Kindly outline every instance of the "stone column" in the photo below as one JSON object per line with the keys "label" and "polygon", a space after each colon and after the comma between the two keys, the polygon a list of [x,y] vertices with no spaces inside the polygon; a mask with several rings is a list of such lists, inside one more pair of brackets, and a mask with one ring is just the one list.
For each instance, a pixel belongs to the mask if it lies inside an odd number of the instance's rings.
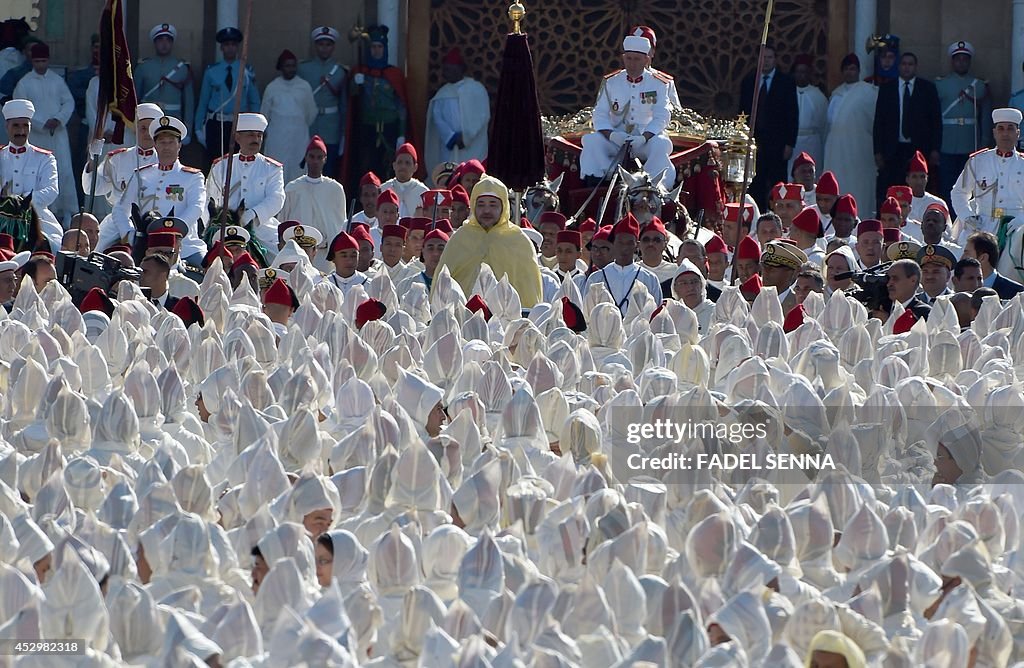
{"label": "stone column", "polygon": [[1024,0],[1013,0],[1012,11],[1011,61],[1010,66],[1011,79],[1010,94],[1024,88],[1024,72],[1021,65],[1024,60]]}
{"label": "stone column", "polygon": [[857,0],[854,4],[854,12],[852,44],[852,51],[857,54],[861,61],[861,78],[873,74],[874,60],[873,56],[867,53],[865,46],[867,39],[876,32],[877,20],[877,0]]}
{"label": "stone column", "polygon": [[389,28],[388,39],[388,62],[404,70],[403,64],[399,62],[400,20],[400,0],[378,0],[377,7],[377,16],[378,24],[385,25]]}

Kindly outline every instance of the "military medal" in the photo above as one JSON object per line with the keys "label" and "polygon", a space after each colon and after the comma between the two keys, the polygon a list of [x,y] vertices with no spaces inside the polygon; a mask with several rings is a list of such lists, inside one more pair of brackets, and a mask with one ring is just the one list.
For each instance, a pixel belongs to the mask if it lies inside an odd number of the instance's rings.
{"label": "military medal", "polygon": [[618,101],[614,101],[612,107],[612,112],[617,114],[619,111],[619,105]]}

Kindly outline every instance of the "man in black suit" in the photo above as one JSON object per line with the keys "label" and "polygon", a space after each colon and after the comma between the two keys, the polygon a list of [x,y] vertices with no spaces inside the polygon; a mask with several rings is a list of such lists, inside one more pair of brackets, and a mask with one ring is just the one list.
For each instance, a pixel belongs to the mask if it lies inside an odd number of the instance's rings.
{"label": "man in black suit", "polygon": [[932,165],[938,166],[942,134],[942,118],[936,86],[933,82],[917,76],[917,58],[915,54],[908,52],[902,55],[899,64],[899,76],[896,80],[885,83],[879,88],[874,117],[874,151],[878,172],[876,184],[876,205],[883,200],[890,185],[904,185],[907,166],[916,151],[920,151]]}
{"label": "man in black suit", "polygon": [[177,303],[178,299],[170,296],[168,286],[168,282],[171,266],[170,257],[160,253],[153,253],[145,257],[141,262],[142,275],[140,279],[140,286],[150,288],[150,301],[170,312]]}
{"label": "man in black suit", "polygon": [[927,319],[930,313],[931,307],[918,297],[921,278],[921,267],[912,259],[900,259],[892,263],[887,272],[888,281],[887,286],[889,299],[893,304],[897,302],[901,303],[905,309],[914,313],[915,317]]}
{"label": "man in black suit", "polygon": [[980,263],[983,277],[982,286],[994,289],[1001,300],[1010,300],[1018,293],[1024,291],[1024,286],[1019,283],[999,274],[995,267],[999,258],[998,241],[993,234],[986,232],[975,232],[968,237],[963,253],[963,258],[974,258]]}
{"label": "man in black suit", "polygon": [[[776,68],[776,52],[772,46],[765,46],[763,66],[757,84],[760,88],[757,119],[754,135],[757,142],[756,173],[750,186],[750,193],[762,211],[768,210],[768,198],[770,190],[777,182],[787,182],[787,164],[797,139],[799,115],[796,87],[793,79]],[[742,82],[740,110],[749,116],[752,108],[755,80],[751,74]]]}

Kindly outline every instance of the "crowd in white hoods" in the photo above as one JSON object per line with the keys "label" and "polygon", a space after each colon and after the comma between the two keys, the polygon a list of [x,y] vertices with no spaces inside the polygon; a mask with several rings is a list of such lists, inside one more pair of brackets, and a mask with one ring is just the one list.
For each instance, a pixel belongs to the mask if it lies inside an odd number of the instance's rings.
{"label": "crowd in white hoods", "polygon": [[[601,283],[582,294],[571,281],[525,316],[509,282],[483,267],[473,289],[488,307],[469,312],[462,288],[442,268],[431,295],[416,288],[398,295],[386,275],[343,294],[330,283],[314,284],[300,262],[289,277],[301,305],[287,324],[269,322],[250,288],[232,290],[218,258],[206,276],[199,297],[207,322],[188,328],[126,284],[108,321],[85,321],[55,281],[38,293],[26,282],[9,312],[0,312],[0,638],[83,639],[85,654],[60,657],[0,657],[0,665],[515,667],[939,667],[1024,665],[1024,383],[1024,301],[987,298],[973,324],[962,332],[948,296],[935,299],[930,317],[895,335],[901,306],[882,324],[840,290],[806,297],[802,324],[786,331],[775,288],[765,288],[750,306],[734,286],[711,303],[700,271],[684,260],[669,300],[659,307],[642,292],[621,311]],[[828,455],[835,466],[811,470],[634,470],[621,466],[633,416],[647,421],[681,418],[766,427],[745,445],[755,454]],[[644,457],[732,453],[736,444],[719,435],[676,439],[659,435],[632,445]],[[371,296],[387,307],[381,319],[357,322],[357,307]]]}

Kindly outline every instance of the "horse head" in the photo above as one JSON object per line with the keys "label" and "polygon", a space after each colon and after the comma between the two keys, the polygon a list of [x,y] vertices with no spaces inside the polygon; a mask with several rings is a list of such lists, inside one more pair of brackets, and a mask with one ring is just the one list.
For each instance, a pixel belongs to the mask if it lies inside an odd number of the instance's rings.
{"label": "horse head", "polygon": [[625,198],[628,209],[641,224],[647,223],[655,216],[662,217],[663,204],[675,201],[679,193],[679,189],[674,190],[675,196],[667,191],[664,182],[666,174],[664,170],[658,174],[653,179],[644,171],[633,174],[619,167],[619,174],[625,194]]}
{"label": "horse head", "polygon": [[527,188],[524,199],[524,203],[526,210],[526,216],[531,223],[535,222],[541,213],[549,211],[557,211],[559,204],[558,192],[564,176],[564,172],[552,181],[548,181],[546,177],[535,185]]}
{"label": "horse head", "polygon": [[25,250],[34,250],[36,244],[41,236],[38,217],[32,205],[32,192],[25,195],[15,195],[9,194],[9,185],[5,185],[0,195],[0,233],[10,234],[14,241],[16,253]]}

